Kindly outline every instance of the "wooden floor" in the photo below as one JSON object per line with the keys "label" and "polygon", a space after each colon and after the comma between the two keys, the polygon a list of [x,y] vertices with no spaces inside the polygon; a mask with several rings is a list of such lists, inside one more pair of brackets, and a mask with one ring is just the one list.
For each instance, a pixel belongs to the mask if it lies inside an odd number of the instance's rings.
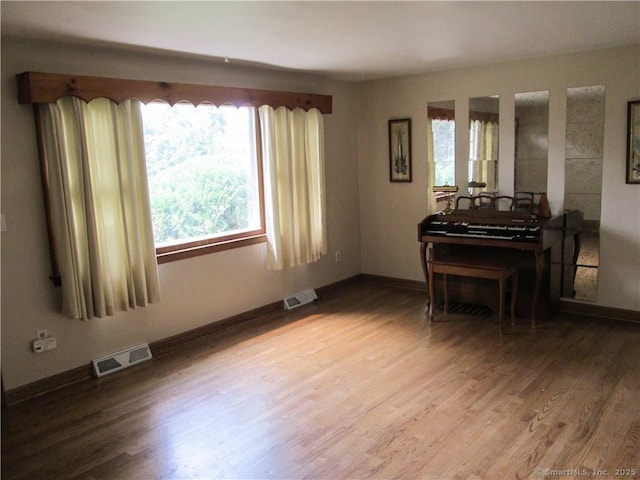
{"label": "wooden floor", "polygon": [[189,348],[98,380],[87,381],[2,410],[2,479],[212,479],[216,478],[291,479],[401,478],[440,479],[573,478],[587,472],[591,478],[638,478],[640,463],[640,325],[565,316],[532,331],[524,324],[511,335],[499,336],[496,316],[475,318],[452,314],[448,323],[426,324],[423,293],[362,283],[330,293],[316,304],[201,339]]}

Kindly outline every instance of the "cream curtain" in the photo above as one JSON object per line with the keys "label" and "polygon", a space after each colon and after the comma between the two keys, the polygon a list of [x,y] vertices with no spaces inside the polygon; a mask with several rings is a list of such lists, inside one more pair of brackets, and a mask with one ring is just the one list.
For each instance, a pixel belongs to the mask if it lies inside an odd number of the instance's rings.
{"label": "cream curtain", "polygon": [[315,262],[326,253],[325,209],[323,116],[318,109],[306,111],[299,109],[291,110],[281,106],[275,110],[269,106],[263,106],[259,108],[265,183],[265,206],[267,242],[267,267],[271,269],[281,269],[299,264]]}
{"label": "cream curtain", "polygon": [[88,103],[74,97],[64,97],[54,104],[39,104],[42,130],[43,147],[49,178],[50,198],[56,251],[62,283],[63,313],[71,318],[88,319],[113,315],[117,312],[159,301],[160,292],[150,212],[140,106],[136,100],[128,100],[118,105],[107,99],[98,99]]}
{"label": "cream curtain", "polygon": [[495,191],[497,187],[496,180],[499,139],[498,135],[499,131],[499,124],[495,122],[475,120],[470,122],[470,152],[469,177],[470,181],[481,182],[486,182],[486,191]]}

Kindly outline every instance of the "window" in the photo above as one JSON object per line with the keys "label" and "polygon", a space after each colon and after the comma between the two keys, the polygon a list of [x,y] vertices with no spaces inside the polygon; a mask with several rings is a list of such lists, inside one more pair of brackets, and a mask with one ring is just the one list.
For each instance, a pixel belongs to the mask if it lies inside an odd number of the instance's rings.
{"label": "window", "polygon": [[480,192],[496,192],[498,187],[498,172],[499,136],[499,96],[489,96],[487,97],[475,97],[469,99],[469,151],[468,176],[470,193],[476,195]]}
{"label": "window", "polygon": [[171,106],[164,102],[151,102],[142,106],[145,146],[154,237],[159,258],[165,255],[224,244],[226,248],[236,241],[263,235],[261,175],[256,138],[256,112],[254,107],[216,106],[203,103],[196,107],[189,103],[181,103]]}
{"label": "window", "polygon": [[[428,179],[428,188],[429,192],[435,185],[456,185],[455,170],[455,104],[453,100],[429,102],[427,107],[428,121],[428,149],[427,162],[429,170]],[[435,212],[437,208],[436,203],[453,198],[454,193],[438,192],[429,201],[429,210]]]}
{"label": "window", "polygon": [[435,185],[455,185],[455,120],[433,119],[432,124],[434,148],[435,166]]}
{"label": "window", "polygon": [[[218,193],[234,200],[227,202],[217,202],[215,198],[202,202],[201,195],[192,195],[197,201],[187,202],[192,208],[185,210],[195,215],[190,228],[176,228],[191,222],[181,222],[180,213],[161,222],[159,214],[152,222],[154,230],[158,230],[155,252],[159,263],[267,241],[268,236],[265,231],[261,152],[261,138],[263,134],[257,127],[257,115],[254,107],[267,106],[276,109],[283,107],[289,110],[318,111],[304,120],[314,133],[305,145],[315,149],[314,158],[323,159],[322,140],[322,115],[332,113],[332,99],[330,95],[230,87],[33,72],[25,72],[17,75],[19,104],[51,105],[70,95],[87,103],[99,98],[108,98],[117,105],[134,98],[147,105],[142,123],[151,131],[152,124],[159,128],[170,120],[155,121],[152,115],[147,113],[156,107],[155,101],[174,102],[177,98],[192,104],[251,106],[239,108],[237,112],[245,126],[227,136],[219,136],[224,129],[194,129],[201,134],[188,137],[180,146],[191,152],[195,149],[195,157],[211,157],[212,164],[196,162],[193,156],[160,156],[149,161],[148,168],[156,183],[170,195],[159,195],[158,203],[169,202],[177,189],[187,193],[186,185],[206,184],[211,178],[208,171],[218,168],[230,174],[225,178],[235,178],[236,182],[230,181],[221,187],[205,190],[215,197]],[[52,279],[55,285],[60,285],[61,278],[56,245],[60,219],[51,207],[51,172],[47,162],[47,140],[43,131],[40,109],[35,108],[35,117],[51,257]],[[172,168],[176,162],[186,165],[198,164],[202,169],[180,169],[181,181],[169,182],[168,178],[179,170]],[[171,138],[184,128],[182,123],[178,123],[179,128],[167,128],[164,134],[155,132],[156,145],[162,145],[162,137]],[[228,126],[235,123],[223,115],[220,119],[206,119],[210,124]],[[200,150],[193,146],[199,136],[207,146],[215,146],[220,151]],[[271,186],[270,217],[273,224],[274,200],[281,192]],[[234,156],[234,162],[226,150],[235,148],[240,144],[247,155]],[[203,212],[204,203],[227,207],[222,210]],[[277,232],[269,238],[270,245],[283,239]],[[137,113],[128,128],[141,125]],[[199,113],[187,122],[200,126]],[[223,111],[236,107],[203,107]],[[132,148],[142,150],[142,143],[138,140]],[[134,225],[130,230],[135,234],[141,230]],[[324,197],[320,196],[322,203],[320,210],[324,212]],[[151,223],[146,215],[144,221],[136,224]],[[272,129],[263,127],[269,137]],[[242,134],[247,141],[237,142]],[[301,240],[296,237],[292,241],[299,244]],[[146,148],[151,152],[154,148],[151,144]]]}

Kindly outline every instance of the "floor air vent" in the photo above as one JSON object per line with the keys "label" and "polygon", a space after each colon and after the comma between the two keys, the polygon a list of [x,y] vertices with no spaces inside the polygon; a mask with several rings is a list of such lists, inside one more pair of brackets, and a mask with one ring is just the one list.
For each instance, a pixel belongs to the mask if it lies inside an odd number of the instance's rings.
{"label": "floor air vent", "polygon": [[307,290],[284,298],[284,307],[286,310],[290,310],[312,302],[318,298],[315,290]]}
{"label": "floor air vent", "polygon": [[152,355],[147,343],[141,345],[135,346],[122,351],[101,357],[92,361],[94,373],[98,378],[108,374],[115,372],[144,361],[152,359]]}

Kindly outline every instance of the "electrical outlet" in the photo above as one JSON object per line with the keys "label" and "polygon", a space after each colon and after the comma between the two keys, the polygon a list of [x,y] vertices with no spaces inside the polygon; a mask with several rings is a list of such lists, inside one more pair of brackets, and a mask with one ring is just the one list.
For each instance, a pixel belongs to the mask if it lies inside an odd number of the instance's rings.
{"label": "electrical outlet", "polygon": [[339,250],[338,249],[335,253],[335,262],[341,262],[341,251]]}
{"label": "electrical outlet", "polygon": [[34,340],[32,343],[33,352],[40,353],[44,351],[44,341],[42,340]]}
{"label": "electrical outlet", "polygon": [[47,337],[43,339],[34,340],[32,343],[32,347],[33,351],[37,353],[41,353],[47,351],[57,348],[57,340],[53,337]]}
{"label": "electrical outlet", "polygon": [[47,337],[48,337],[48,330],[46,329],[42,329],[37,331],[37,339],[43,339]]}
{"label": "electrical outlet", "polygon": [[44,345],[44,349],[45,351],[52,350],[56,348],[57,348],[57,342],[56,338],[52,337],[49,337],[44,340],[43,339]]}

